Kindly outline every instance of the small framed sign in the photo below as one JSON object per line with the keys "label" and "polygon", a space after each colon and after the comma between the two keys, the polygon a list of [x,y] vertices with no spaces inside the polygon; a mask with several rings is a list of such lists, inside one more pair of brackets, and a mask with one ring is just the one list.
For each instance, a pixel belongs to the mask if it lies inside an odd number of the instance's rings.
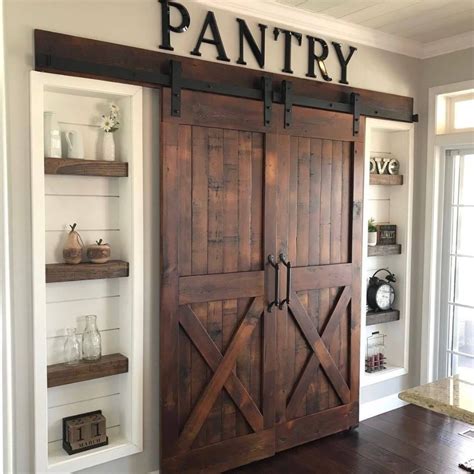
{"label": "small framed sign", "polygon": [[397,243],[397,225],[386,224],[384,225],[377,225],[377,245],[392,245]]}
{"label": "small framed sign", "polygon": [[107,445],[108,443],[108,438],[106,434],[106,419],[102,414],[101,410],[95,411],[63,418],[63,449],[70,455]]}

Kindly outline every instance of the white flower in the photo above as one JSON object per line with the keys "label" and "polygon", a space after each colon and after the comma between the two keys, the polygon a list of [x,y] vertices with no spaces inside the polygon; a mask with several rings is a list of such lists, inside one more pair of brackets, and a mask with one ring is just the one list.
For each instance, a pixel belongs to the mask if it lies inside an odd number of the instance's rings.
{"label": "white flower", "polygon": [[102,115],[101,123],[100,127],[106,132],[110,132],[115,125],[115,120],[114,122],[113,118]]}

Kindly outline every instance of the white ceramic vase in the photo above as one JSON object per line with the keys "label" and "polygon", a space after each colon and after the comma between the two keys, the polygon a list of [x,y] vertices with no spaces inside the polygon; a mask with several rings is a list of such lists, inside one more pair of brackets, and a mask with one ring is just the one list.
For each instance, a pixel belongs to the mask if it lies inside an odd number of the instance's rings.
{"label": "white ceramic vase", "polygon": [[368,232],[368,245],[371,246],[376,246],[377,244],[377,232]]}
{"label": "white ceramic vase", "polygon": [[62,158],[61,139],[61,135],[58,122],[55,113],[50,111],[44,111],[44,156],[51,158]]}
{"label": "white ceramic vase", "polygon": [[113,133],[110,132],[106,133],[108,132],[104,133],[103,142],[102,155],[102,159],[108,161],[114,161],[115,159],[115,145]]}

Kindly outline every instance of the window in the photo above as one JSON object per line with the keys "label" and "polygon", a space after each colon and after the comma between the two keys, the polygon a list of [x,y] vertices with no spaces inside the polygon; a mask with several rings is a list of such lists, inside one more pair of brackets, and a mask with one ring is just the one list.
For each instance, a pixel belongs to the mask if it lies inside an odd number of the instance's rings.
{"label": "window", "polygon": [[458,130],[463,129],[474,128],[474,99],[469,99],[465,100],[454,100],[454,128]]}
{"label": "window", "polygon": [[471,89],[449,94],[442,94],[437,97],[436,102],[436,126],[437,134],[456,133],[464,132],[474,130],[474,93]]}
{"label": "window", "polygon": [[474,373],[474,184],[474,150],[453,150],[446,153],[445,196],[441,282],[440,345],[440,375],[448,375]]}

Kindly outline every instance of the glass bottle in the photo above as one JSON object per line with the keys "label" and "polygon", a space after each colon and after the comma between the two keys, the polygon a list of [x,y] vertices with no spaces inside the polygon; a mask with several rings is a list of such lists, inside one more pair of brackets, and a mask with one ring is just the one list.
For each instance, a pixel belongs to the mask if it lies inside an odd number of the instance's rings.
{"label": "glass bottle", "polygon": [[86,326],[82,336],[82,345],[83,359],[87,361],[94,361],[100,359],[101,355],[101,336],[98,330],[96,321],[97,317],[94,315],[89,315],[85,317],[86,321]]}
{"label": "glass bottle", "polygon": [[65,364],[70,365],[74,365],[79,363],[81,359],[81,353],[80,342],[76,332],[76,328],[67,328],[66,331],[66,338],[64,346],[64,352]]}

